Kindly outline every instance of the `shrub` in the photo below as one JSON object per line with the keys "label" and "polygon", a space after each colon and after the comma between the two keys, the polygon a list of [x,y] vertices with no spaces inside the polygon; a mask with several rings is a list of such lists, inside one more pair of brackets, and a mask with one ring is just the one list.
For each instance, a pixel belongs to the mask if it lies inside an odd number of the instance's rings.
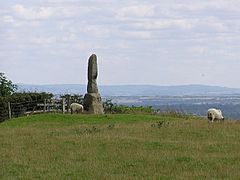
{"label": "shrub", "polygon": [[5,75],[3,75],[5,74],[0,72],[0,97],[6,97],[12,94],[17,88],[17,86],[13,84],[11,80],[7,79]]}
{"label": "shrub", "polygon": [[155,113],[154,108],[153,110],[152,106],[145,106],[147,107],[141,106],[134,106],[118,105],[111,102],[113,101],[109,99],[107,100],[103,103],[105,113],[118,114],[151,114]]}

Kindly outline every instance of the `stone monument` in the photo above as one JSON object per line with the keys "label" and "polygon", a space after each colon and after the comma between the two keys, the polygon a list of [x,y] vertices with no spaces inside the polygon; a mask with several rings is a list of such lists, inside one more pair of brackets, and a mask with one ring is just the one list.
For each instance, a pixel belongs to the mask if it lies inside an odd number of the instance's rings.
{"label": "stone monument", "polygon": [[88,113],[93,114],[102,114],[104,113],[103,108],[101,97],[98,91],[97,82],[98,71],[97,66],[97,56],[94,54],[92,54],[89,59],[88,62],[88,78],[87,93],[84,97],[84,108]]}

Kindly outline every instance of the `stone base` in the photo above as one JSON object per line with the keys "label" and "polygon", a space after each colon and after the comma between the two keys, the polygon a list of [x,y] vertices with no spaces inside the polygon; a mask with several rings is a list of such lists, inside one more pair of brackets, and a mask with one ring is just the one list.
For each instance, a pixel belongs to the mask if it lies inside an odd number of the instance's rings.
{"label": "stone base", "polygon": [[85,109],[87,113],[92,114],[104,114],[104,111],[102,102],[101,97],[99,93],[87,93],[86,95],[85,93],[84,100],[84,109]]}

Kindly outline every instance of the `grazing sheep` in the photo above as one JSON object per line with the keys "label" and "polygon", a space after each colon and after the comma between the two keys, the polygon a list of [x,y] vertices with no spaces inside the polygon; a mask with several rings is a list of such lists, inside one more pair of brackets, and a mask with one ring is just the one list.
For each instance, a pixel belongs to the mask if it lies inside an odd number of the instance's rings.
{"label": "grazing sheep", "polygon": [[210,109],[208,109],[207,113],[207,117],[209,121],[210,122],[214,122],[214,120],[224,120],[224,118],[222,114],[221,110],[212,108]]}
{"label": "grazing sheep", "polygon": [[83,113],[84,110],[83,105],[82,105],[78,103],[72,103],[70,106],[71,114],[75,113],[79,114],[77,113]]}

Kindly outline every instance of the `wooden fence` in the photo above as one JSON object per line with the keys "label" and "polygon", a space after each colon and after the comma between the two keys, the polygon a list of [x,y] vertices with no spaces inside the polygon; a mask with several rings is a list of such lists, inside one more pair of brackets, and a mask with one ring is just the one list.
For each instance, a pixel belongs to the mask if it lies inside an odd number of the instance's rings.
{"label": "wooden fence", "polygon": [[4,119],[10,119],[14,117],[17,117],[25,115],[35,114],[51,112],[65,113],[69,113],[70,112],[69,109],[70,105],[72,102],[71,100],[64,98],[60,98],[62,99],[50,99],[48,100],[46,99],[42,101],[31,101],[19,103],[12,103],[8,102],[8,114],[5,114],[5,116],[9,116]]}

